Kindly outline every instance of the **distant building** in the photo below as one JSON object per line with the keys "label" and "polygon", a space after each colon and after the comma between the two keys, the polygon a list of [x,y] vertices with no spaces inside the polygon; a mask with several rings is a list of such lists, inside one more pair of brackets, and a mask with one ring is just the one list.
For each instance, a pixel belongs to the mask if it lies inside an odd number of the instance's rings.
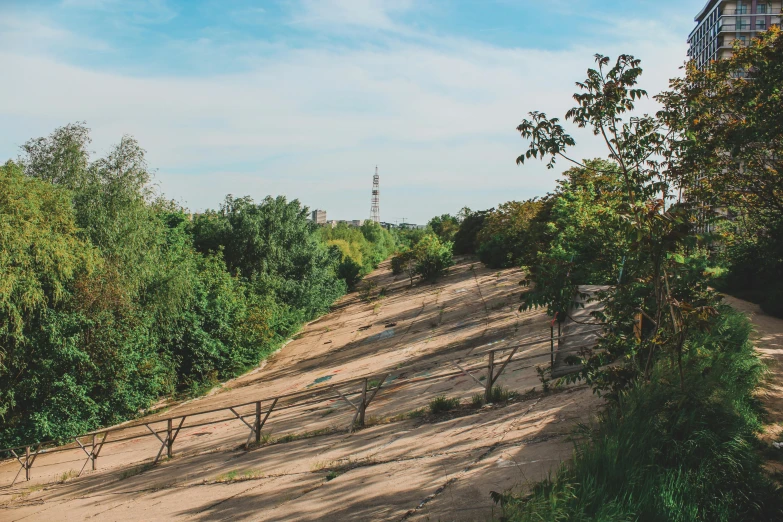
{"label": "distant building", "polygon": [[361,219],[359,220],[351,220],[349,223],[351,226],[360,227],[364,224],[365,220]]}
{"label": "distant building", "polygon": [[316,209],[312,211],[311,216],[312,221],[316,224],[321,225],[325,225],[327,222],[327,215],[325,210]]}
{"label": "distant building", "polygon": [[703,69],[712,61],[725,59],[731,56],[735,40],[739,40],[744,45],[749,44],[751,39],[759,33],[767,30],[773,25],[781,25],[781,1],[743,0],[709,0],[695,17],[697,25],[688,38],[688,57],[695,61],[696,66]]}

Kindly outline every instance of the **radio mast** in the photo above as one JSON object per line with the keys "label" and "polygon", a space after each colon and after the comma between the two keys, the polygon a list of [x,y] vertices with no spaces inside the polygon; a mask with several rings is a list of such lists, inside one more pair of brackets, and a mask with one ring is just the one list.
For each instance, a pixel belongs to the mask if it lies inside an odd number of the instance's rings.
{"label": "radio mast", "polygon": [[375,174],[373,178],[373,183],[371,203],[371,215],[370,217],[371,221],[378,223],[380,222],[379,198],[379,179],[378,168],[376,165]]}

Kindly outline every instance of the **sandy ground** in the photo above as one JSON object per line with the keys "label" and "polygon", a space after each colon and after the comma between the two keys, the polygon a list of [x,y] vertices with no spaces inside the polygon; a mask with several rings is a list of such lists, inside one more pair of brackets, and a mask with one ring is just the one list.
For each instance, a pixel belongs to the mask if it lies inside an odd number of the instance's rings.
{"label": "sandy ground", "polygon": [[[228,383],[207,397],[171,406],[146,421],[177,415],[190,415],[174,445],[174,458],[149,466],[161,444],[151,436],[104,446],[94,472],[88,466],[80,477],[68,478],[82,468],[86,456],[78,449],[39,456],[32,469],[32,480],[8,487],[19,468],[15,462],[0,462],[0,520],[488,520],[495,511],[489,491],[519,490],[543,478],[573,452],[569,435],[576,423],[588,421],[601,403],[586,387],[568,387],[543,396],[534,365],[548,362],[548,357],[530,360],[528,355],[547,352],[549,327],[543,311],[518,313],[520,270],[489,270],[466,258],[438,283],[410,287],[405,278],[392,276],[386,263],[365,280],[376,284],[374,295],[384,288],[386,297],[364,302],[356,293],[344,297],[329,314],[306,326],[300,335],[258,369]],[[345,393],[357,391],[357,385],[340,385],[341,381],[387,373],[389,388],[382,388],[367,410],[369,427],[349,433],[353,409],[339,398],[273,411],[262,432],[273,440],[289,434],[289,439],[245,450],[248,428],[226,411],[196,416],[200,412],[294,392],[323,390],[334,384]],[[405,414],[426,406],[438,394],[458,398],[466,404],[482,387],[466,375],[429,379],[455,370],[452,360],[465,367],[487,360],[480,352],[539,336],[547,339],[526,348],[505,369],[498,383],[522,395],[504,406],[464,407],[447,415],[410,417]],[[187,427],[207,420],[220,422],[198,427]],[[144,433],[142,426],[127,433]]]}
{"label": "sandy ground", "polygon": [[[747,314],[755,327],[754,342],[764,361],[768,365],[769,371],[765,384],[760,392],[763,404],[767,414],[765,421],[764,432],[761,437],[762,441],[770,445],[774,442],[783,440],[783,320],[765,314],[758,305],[726,295],[725,301],[734,308]],[[767,465],[771,472],[783,472],[783,457],[775,460],[768,460]]]}

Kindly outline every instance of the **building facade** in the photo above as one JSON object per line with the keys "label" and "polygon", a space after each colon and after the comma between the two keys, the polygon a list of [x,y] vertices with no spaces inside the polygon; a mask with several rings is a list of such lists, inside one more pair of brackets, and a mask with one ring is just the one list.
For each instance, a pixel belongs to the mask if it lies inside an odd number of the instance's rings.
{"label": "building facade", "polygon": [[695,18],[697,25],[688,38],[689,49],[688,56],[700,68],[706,67],[711,61],[724,59],[731,56],[735,40],[746,44],[760,32],[766,31],[773,25],[781,25],[781,0],[770,1],[760,0],[709,0]]}
{"label": "building facade", "polygon": [[327,222],[327,218],[326,211],[317,209],[312,211],[311,216],[312,221],[316,224],[321,225],[325,225]]}

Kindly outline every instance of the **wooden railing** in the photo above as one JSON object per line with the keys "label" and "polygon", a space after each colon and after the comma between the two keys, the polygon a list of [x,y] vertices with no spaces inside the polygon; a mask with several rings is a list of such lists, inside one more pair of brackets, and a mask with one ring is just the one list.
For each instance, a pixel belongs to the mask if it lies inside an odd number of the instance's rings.
{"label": "wooden railing", "polygon": [[[81,449],[87,457],[78,475],[82,474],[88,463],[94,471],[97,466],[97,460],[105,445],[118,443],[145,437],[154,437],[161,444],[152,462],[156,464],[164,454],[170,459],[173,455],[174,444],[181,430],[205,426],[238,419],[250,431],[244,444],[247,449],[253,440],[256,444],[261,444],[261,431],[272,413],[338,399],[345,401],[355,412],[348,429],[352,431],[365,426],[365,416],[367,409],[383,386],[391,373],[382,373],[357,378],[298,392],[259,399],[254,401],[182,415],[147,420],[89,432],[74,438],[74,444],[60,445],[54,441],[38,442],[0,450],[0,455],[6,455],[19,463],[20,468],[10,485],[15,483],[23,470],[26,480],[30,480],[33,465],[41,455]],[[527,369],[541,364],[532,364],[533,360],[548,357],[554,365],[555,344],[567,336],[557,335],[552,320],[549,339],[544,335],[531,336],[519,340],[518,344],[475,353],[453,360],[438,362],[454,366],[456,370],[431,376],[397,380],[384,387],[386,394],[403,387],[433,380],[446,379],[462,374],[468,376],[484,389],[485,400],[491,403],[493,387],[510,362],[532,361],[530,365],[517,369]],[[220,412],[230,413],[228,418],[211,419],[185,424],[186,419],[193,420]],[[486,357],[486,362],[465,367],[460,364],[466,358]],[[551,343],[549,349],[519,352],[523,348],[531,348],[547,342]],[[401,374],[422,371],[414,367],[399,369],[395,372]],[[472,374],[486,369],[486,375],[483,381]],[[358,385],[358,389],[344,393],[338,389]],[[580,346],[568,351],[576,353],[584,347]],[[571,335],[583,335],[590,332],[581,331]],[[133,429],[141,432],[132,433]]]}

